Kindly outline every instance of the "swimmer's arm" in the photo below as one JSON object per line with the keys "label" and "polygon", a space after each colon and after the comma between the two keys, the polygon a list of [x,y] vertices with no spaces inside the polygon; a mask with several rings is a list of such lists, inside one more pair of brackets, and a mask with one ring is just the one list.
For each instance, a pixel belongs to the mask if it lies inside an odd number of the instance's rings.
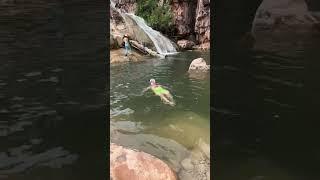
{"label": "swimmer's arm", "polygon": [[151,88],[150,86],[146,88],[143,88],[145,89],[141,92],[144,93]]}

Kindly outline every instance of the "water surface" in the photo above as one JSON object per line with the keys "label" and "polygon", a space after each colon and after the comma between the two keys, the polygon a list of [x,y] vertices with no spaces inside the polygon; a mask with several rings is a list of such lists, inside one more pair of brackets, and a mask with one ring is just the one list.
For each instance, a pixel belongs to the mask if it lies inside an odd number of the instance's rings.
{"label": "water surface", "polygon": [[222,65],[215,66],[214,80],[215,84],[213,91],[214,100],[213,104],[215,120],[215,128],[213,134],[216,159],[215,174],[216,179],[226,180],[231,179],[247,180],[260,179],[269,180],[286,179],[290,180],[303,179],[320,179],[316,169],[319,158],[319,144],[315,135],[317,131],[317,126],[312,126],[317,123],[312,116],[317,115],[319,99],[319,93],[314,90],[319,88],[318,77],[319,55],[317,55],[318,49],[319,36],[311,32],[307,33],[281,32],[265,32],[256,32],[257,42],[254,49],[248,52],[237,53],[230,49],[231,59],[219,60]]}
{"label": "water surface", "polygon": [[[144,62],[137,63],[115,64],[110,66],[110,113],[111,141],[124,146],[144,151],[153,155],[165,161],[176,170],[180,168],[180,161],[189,156],[191,151],[197,149],[199,141],[209,144],[210,140],[210,77],[208,72],[200,77],[189,76],[187,72],[191,61],[196,58],[202,57],[209,63],[209,52],[182,52],[178,54],[170,56],[165,59],[153,58],[145,58]],[[161,102],[159,97],[155,95],[150,91],[143,94],[142,90],[148,86],[150,78],[154,78],[160,84],[166,86],[173,96],[176,102],[176,106],[172,107]]]}
{"label": "water surface", "polygon": [[[105,18],[106,10],[99,4],[67,1],[69,3],[37,1],[24,2],[20,1],[2,1],[0,5],[0,57],[1,61],[0,76],[0,179],[98,179],[106,176],[105,165],[106,150],[103,149],[106,135],[105,110],[105,82],[106,76],[105,65],[105,39],[106,25]],[[89,7],[91,11],[86,11]]]}

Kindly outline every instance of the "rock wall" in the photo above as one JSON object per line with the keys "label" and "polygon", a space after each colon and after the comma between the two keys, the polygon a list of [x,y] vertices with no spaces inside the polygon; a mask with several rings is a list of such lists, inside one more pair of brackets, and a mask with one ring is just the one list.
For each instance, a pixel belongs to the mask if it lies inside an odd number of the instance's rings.
{"label": "rock wall", "polygon": [[196,14],[196,21],[195,25],[196,39],[202,48],[206,48],[204,49],[210,48],[210,0],[198,0]]}
{"label": "rock wall", "polygon": [[200,44],[200,47],[207,49],[210,48],[210,0],[199,0],[195,1],[185,0],[174,0],[171,2],[172,10],[174,17],[174,23],[176,27],[177,31],[178,38],[193,41],[197,44]]}
{"label": "rock wall", "polygon": [[188,36],[194,34],[195,19],[196,11],[197,1],[177,0],[173,0],[171,5],[173,14],[174,14],[173,19],[175,25],[177,30],[177,35],[181,37],[179,38],[188,38]]}
{"label": "rock wall", "polygon": [[136,9],[137,9],[137,5],[136,4],[137,0],[112,0],[114,3],[115,1],[116,7],[117,8],[121,9],[122,12],[135,13]]}

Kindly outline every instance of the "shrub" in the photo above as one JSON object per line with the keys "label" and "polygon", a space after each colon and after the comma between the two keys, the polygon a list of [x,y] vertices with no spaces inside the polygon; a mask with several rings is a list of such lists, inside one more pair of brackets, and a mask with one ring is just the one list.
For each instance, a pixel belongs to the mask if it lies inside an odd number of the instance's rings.
{"label": "shrub", "polygon": [[172,34],[174,29],[173,20],[173,14],[172,14],[170,6],[168,2],[166,2],[161,6],[158,5],[158,0],[138,0],[137,3],[137,15],[143,18],[147,23],[150,27],[163,33],[171,35]]}

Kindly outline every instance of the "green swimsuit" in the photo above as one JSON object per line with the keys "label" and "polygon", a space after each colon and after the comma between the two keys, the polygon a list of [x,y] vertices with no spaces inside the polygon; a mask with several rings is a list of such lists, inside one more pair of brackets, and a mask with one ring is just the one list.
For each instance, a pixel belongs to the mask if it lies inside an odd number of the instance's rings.
{"label": "green swimsuit", "polygon": [[151,87],[151,88],[156,95],[167,94],[169,93],[169,91],[165,89],[160,86],[156,86],[158,87],[153,87],[155,88]]}

